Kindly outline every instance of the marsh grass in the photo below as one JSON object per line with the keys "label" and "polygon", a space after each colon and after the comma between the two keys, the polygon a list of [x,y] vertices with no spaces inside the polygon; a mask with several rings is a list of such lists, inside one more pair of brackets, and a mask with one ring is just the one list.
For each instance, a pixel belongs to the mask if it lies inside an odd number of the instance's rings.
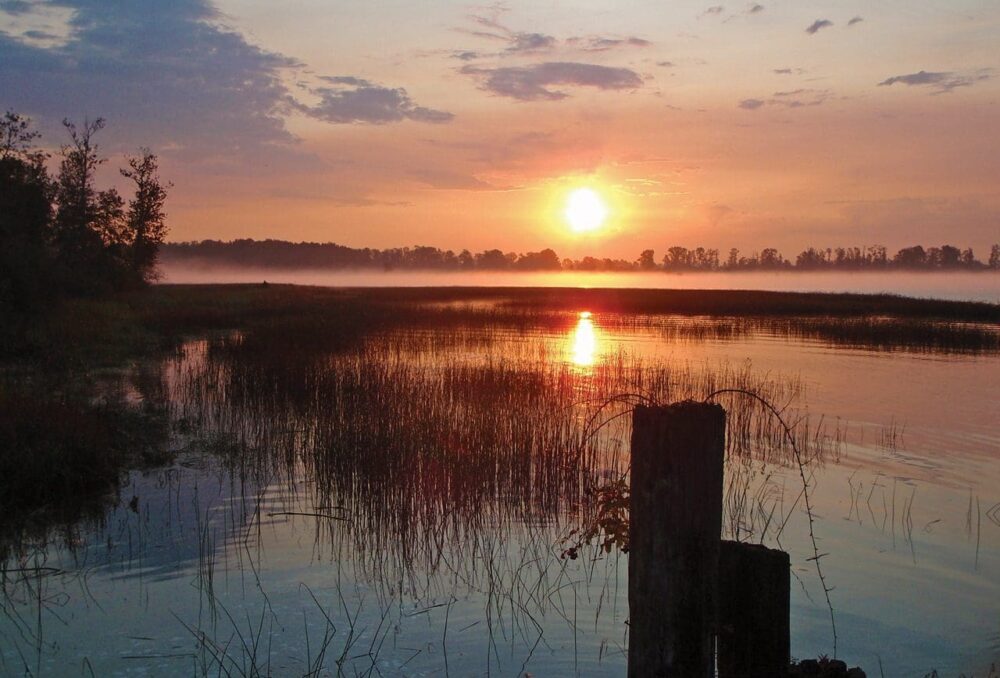
{"label": "marsh grass", "polygon": [[[359,345],[318,343],[312,349],[267,331],[226,335],[190,346],[188,355],[175,359],[169,369],[174,417],[189,420],[228,443],[219,451],[234,473],[263,485],[306,477],[314,514],[325,515],[327,507],[344,507],[357,552],[393,556],[404,568],[416,559],[431,560],[443,541],[462,542],[476,526],[518,523],[567,525],[596,510],[595,494],[609,479],[628,476],[628,402],[608,406],[608,399],[620,393],[640,393],[661,402],[698,398],[721,388],[749,388],[795,414],[795,440],[816,464],[825,455],[836,454],[844,433],[835,423],[813,424],[801,405],[802,385],[794,378],[758,374],[749,366],[696,367],[689,364],[650,364],[621,350],[584,372],[543,345],[511,341],[503,332],[478,334],[473,351],[456,350],[455,342],[430,340],[424,333],[377,333]],[[775,490],[766,488],[774,466],[792,462],[784,432],[756,401],[721,395],[729,414],[727,444],[733,467],[727,501],[732,517],[727,525],[737,537],[760,539],[780,525],[774,513]],[[589,423],[603,422],[599,435],[590,435]]]}
{"label": "marsh grass", "polygon": [[[198,566],[192,577],[204,604],[197,620],[181,619],[190,633],[201,674],[266,675],[275,618],[265,593],[253,615],[230,610],[217,590],[217,554],[233,547],[252,576],[251,589],[263,592],[255,549],[268,522],[298,521],[311,527],[317,552],[354,568],[350,580],[370,582],[373,598],[363,610],[345,602],[354,592],[319,593],[313,596],[319,635],[302,664],[315,674],[331,663],[343,672],[373,670],[389,626],[405,622],[400,600],[420,600],[425,615],[445,615],[441,650],[460,629],[447,629],[452,597],[462,591],[482,597],[488,649],[485,668],[506,666],[500,658],[546,649],[553,619],[572,635],[574,652],[587,624],[577,613],[581,585],[562,556],[565,536],[601,511],[601,487],[628,477],[629,393],[663,403],[704,397],[722,389],[749,391],[777,407],[790,426],[787,432],[760,402],[731,393],[717,396],[728,412],[724,529],[730,539],[778,543],[800,499],[779,480],[788,469],[811,477],[818,466],[837,458],[849,432],[837,421],[811,417],[802,381],[792,375],[762,373],[747,364],[647,360],[621,348],[584,367],[567,360],[560,343],[578,322],[581,309],[599,313],[602,330],[646,331],[663,341],[729,341],[762,333],[885,350],[996,351],[995,307],[906,300],[802,295],[582,291],[352,290],[243,286],[219,288],[160,288],[128,311],[154,344],[176,348],[158,363],[141,363],[129,374],[140,403],[163,403],[166,419],[177,424],[234,478],[246,504],[220,537],[206,515],[198,518]],[[45,463],[25,471],[24,478],[43,478],[64,459],[74,420],[83,420],[78,474],[55,479],[52,495],[79,503],[80,492],[59,483],[98,481],[96,494],[113,492],[118,473],[132,463],[143,438],[104,443],[133,429],[112,410],[108,424],[86,409],[63,412],[15,393],[8,427],[19,453],[54,442]],[[593,550],[582,561],[583,575],[600,589],[593,626],[603,613],[624,621],[611,590],[618,582],[617,554]],[[40,443],[21,434],[26,421],[46,422],[51,412],[66,423],[35,427]],[[877,439],[888,448],[900,437],[894,425]],[[601,648],[615,654],[628,644],[624,637]]]}

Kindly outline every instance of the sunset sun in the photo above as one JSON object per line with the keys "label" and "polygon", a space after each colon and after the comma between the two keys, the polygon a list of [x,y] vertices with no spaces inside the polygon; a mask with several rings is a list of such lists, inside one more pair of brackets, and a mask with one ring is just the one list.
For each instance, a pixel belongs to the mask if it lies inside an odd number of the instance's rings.
{"label": "sunset sun", "polygon": [[570,227],[574,232],[581,233],[595,231],[602,226],[608,215],[608,210],[605,203],[597,192],[589,188],[578,188],[571,192],[568,197],[565,209],[565,218]]}

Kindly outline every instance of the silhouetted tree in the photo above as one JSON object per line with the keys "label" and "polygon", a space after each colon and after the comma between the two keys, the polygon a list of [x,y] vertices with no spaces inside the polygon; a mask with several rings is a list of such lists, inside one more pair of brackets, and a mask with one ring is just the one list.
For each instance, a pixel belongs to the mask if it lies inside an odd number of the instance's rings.
{"label": "silhouetted tree", "polygon": [[157,157],[147,148],[141,148],[139,156],[128,158],[128,168],[120,170],[122,175],[135,183],[135,193],[128,205],[124,232],[115,240],[128,248],[130,269],[134,281],[142,283],[154,280],[158,252],[166,233],[166,228],[164,207],[169,183],[165,184],[159,179]]}
{"label": "silhouetted tree", "polygon": [[646,271],[657,269],[657,265],[655,259],[655,252],[651,249],[647,249],[642,251],[642,252],[637,260],[637,264],[640,269]]}
{"label": "silhouetted tree", "polygon": [[106,125],[102,117],[92,122],[86,120],[81,129],[68,120],[62,121],[70,136],[71,143],[63,147],[56,193],[57,208],[53,231],[60,277],[65,288],[75,292],[93,292],[113,288],[123,277],[123,263],[120,258],[121,253],[115,251],[118,239],[122,235],[123,201],[113,189],[99,192],[94,185],[96,170],[106,160],[100,157],[93,136]]}
{"label": "silhouetted tree", "polygon": [[988,265],[990,269],[1000,270],[1000,244],[993,244],[991,248],[990,257],[989,255]]}
{"label": "silhouetted tree", "polygon": [[904,268],[924,268],[927,264],[927,255],[923,247],[918,245],[911,247],[900,249],[894,257],[893,261],[898,266]]}
{"label": "silhouetted tree", "polygon": [[522,270],[560,270],[561,264],[558,255],[551,249],[545,249],[539,252],[523,254],[515,263],[515,268]]}
{"label": "silhouetted tree", "polygon": [[501,250],[495,249],[491,249],[478,254],[475,257],[477,268],[485,270],[502,270],[508,268],[510,263],[508,259]]}
{"label": "silhouetted tree", "polygon": [[52,213],[53,186],[45,167],[46,155],[32,147],[40,135],[31,128],[30,120],[9,110],[0,121],[0,313],[7,311],[26,312],[36,310],[49,296],[51,289],[48,273],[50,266],[48,245]]}

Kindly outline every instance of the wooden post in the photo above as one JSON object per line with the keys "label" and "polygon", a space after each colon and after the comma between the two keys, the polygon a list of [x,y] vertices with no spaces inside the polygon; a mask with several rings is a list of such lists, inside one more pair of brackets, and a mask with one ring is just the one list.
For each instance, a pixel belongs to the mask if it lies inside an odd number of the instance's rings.
{"label": "wooden post", "polygon": [[719,564],[719,632],[718,665],[720,678],[779,678],[787,674],[790,660],[790,562],[788,553],[758,545],[722,541]]}
{"label": "wooden post", "polygon": [[713,677],[717,583],[721,534],[725,412],[720,405],[688,401],[660,407],[637,406],[634,411],[631,445],[631,488],[629,574],[629,645],[628,672],[629,678],[668,677],[705,678]]}

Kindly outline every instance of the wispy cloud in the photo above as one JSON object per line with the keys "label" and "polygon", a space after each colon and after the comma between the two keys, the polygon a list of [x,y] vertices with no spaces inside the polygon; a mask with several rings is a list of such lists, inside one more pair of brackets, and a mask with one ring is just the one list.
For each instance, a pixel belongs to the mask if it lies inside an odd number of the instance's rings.
{"label": "wispy cloud", "polygon": [[311,91],[320,98],[320,103],[314,106],[300,105],[298,109],[314,118],[333,123],[344,124],[360,123],[383,124],[408,120],[430,123],[445,123],[453,119],[453,114],[416,105],[404,89],[381,86],[353,76],[321,77],[321,79],[333,86],[316,88]]}
{"label": "wispy cloud", "polygon": [[717,5],[715,6],[711,6],[705,9],[699,17],[710,16],[719,16],[725,11],[725,7],[721,5]]}
{"label": "wispy cloud", "polygon": [[856,16],[854,17],[848,21],[847,26],[850,27],[855,25],[864,21],[864,18],[860,16]]}
{"label": "wispy cloud", "polygon": [[810,34],[815,34],[822,29],[827,27],[831,27],[835,24],[831,21],[826,19],[818,19],[805,29],[806,32]]}
{"label": "wispy cloud", "polygon": [[540,33],[520,32],[511,34],[510,39],[511,45],[505,49],[510,53],[528,53],[546,51],[552,49],[556,44],[556,39],[552,36]]}
{"label": "wispy cloud", "polygon": [[653,45],[650,41],[636,36],[620,37],[586,36],[588,37],[571,37],[566,40],[566,44],[570,46],[577,47],[585,51],[596,52],[601,52],[624,47],[647,47]]}
{"label": "wispy cloud", "polygon": [[596,35],[574,36],[561,40],[547,33],[516,31],[504,24],[500,19],[500,12],[491,16],[473,15],[468,18],[476,25],[476,29],[458,28],[460,32],[482,39],[507,44],[504,48],[492,54],[487,54],[471,51],[462,51],[457,53],[475,58],[494,56],[512,56],[535,53],[552,52],[558,49],[567,49],[591,52],[601,52],[624,48],[640,48],[652,45],[651,41],[636,36]]}
{"label": "wispy cloud", "polygon": [[767,106],[789,108],[788,109],[822,105],[833,95],[829,90],[820,90],[804,88],[794,90],[774,92],[769,99],[754,98],[742,100],[737,106],[746,110],[756,110]]}
{"label": "wispy cloud", "polygon": [[752,4],[747,11],[750,14],[756,14],[764,11],[766,7],[760,4]]}
{"label": "wispy cloud", "polygon": [[932,88],[934,94],[947,93],[962,87],[969,87],[977,83],[991,78],[992,72],[986,68],[970,74],[963,74],[952,72],[931,72],[922,70],[916,73],[894,76],[880,82],[878,86],[891,86],[897,84],[901,84],[909,86],[926,87]]}
{"label": "wispy cloud", "polygon": [[570,95],[554,86],[591,87],[603,90],[617,90],[634,89],[642,86],[642,78],[629,68],[617,68],[585,63],[567,62],[546,62],[523,67],[485,68],[466,66],[461,69],[462,73],[481,79],[483,89],[497,95],[522,101],[555,100],[565,99]]}

